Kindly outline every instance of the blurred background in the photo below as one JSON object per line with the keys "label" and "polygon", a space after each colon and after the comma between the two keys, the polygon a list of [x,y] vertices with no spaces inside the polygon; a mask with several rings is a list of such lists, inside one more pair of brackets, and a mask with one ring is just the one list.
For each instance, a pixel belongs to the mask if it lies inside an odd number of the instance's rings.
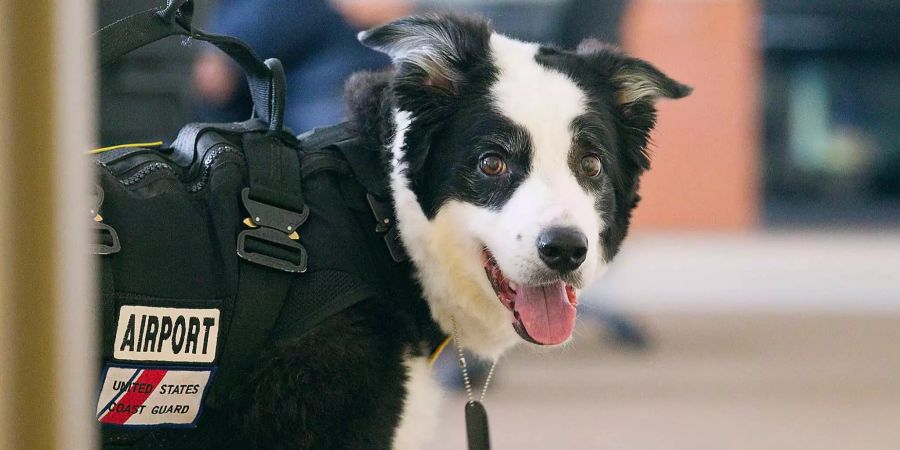
{"label": "blurred background", "polygon": [[[653,136],[653,168],[644,178],[632,233],[608,275],[582,295],[576,341],[559,351],[517,350],[501,361],[486,401],[495,448],[544,449],[900,449],[900,3],[895,0],[462,0],[450,1],[356,0],[199,0],[198,13],[209,30],[246,39],[262,56],[282,59],[289,75],[288,124],[297,132],[339,121],[343,113],[341,86],[350,72],[383,68],[389,61],[357,45],[353,36],[360,30],[411,12],[436,9],[471,11],[491,16],[497,29],[515,37],[574,46],[588,35],[615,42],[696,89],[686,100],[660,104],[659,126]],[[135,53],[99,75],[98,140],[103,145],[171,138],[189,120],[245,120],[250,110],[243,82],[231,63],[211,48],[170,39]],[[434,449],[464,449],[463,395],[449,393]],[[95,0],[99,26],[157,4],[162,0]],[[456,365],[447,352],[441,373],[453,387]]]}

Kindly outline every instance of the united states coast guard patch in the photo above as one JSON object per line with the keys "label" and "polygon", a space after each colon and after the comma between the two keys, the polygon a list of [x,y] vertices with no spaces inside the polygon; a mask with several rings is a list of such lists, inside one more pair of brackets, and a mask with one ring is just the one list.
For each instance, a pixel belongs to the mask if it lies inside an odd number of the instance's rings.
{"label": "united states coast guard patch", "polygon": [[[213,308],[180,308],[125,305],[120,307],[114,342],[113,356],[116,360],[140,362],[146,365],[108,363],[103,373],[97,407],[97,420],[103,424],[130,427],[193,427],[201,415],[204,396],[213,378],[220,327],[220,310]],[[167,366],[171,363],[181,364],[177,366]]]}
{"label": "united states coast guard patch", "polygon": [[109,364],[105,368],[97,409],[97,419],[104,424],[130,426],[193,427],[200,415],[203,398],[212,379],[215,368],[180,368],[124,366]]}

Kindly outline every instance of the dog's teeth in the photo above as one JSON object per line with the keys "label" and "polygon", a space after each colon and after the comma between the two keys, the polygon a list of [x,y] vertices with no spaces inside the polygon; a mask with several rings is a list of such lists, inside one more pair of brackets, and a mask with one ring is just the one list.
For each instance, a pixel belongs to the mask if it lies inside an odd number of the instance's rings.
{"label": "dog's teeth", "polygon": [[516,291],[518,287],[518,286],[515,282],[511,281],[509,281],[508,284],[511,290]]}

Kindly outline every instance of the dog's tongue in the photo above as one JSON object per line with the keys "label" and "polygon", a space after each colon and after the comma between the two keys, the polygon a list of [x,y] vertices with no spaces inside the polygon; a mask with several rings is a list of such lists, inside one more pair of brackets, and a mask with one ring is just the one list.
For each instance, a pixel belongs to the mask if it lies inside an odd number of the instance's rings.
{"label": "dog's tongue", "polygon": [[570,302],[564,281],[560,281],[554,284],[539,286],[519,286],[515,296],[515,309],[526,332],[536,343],[546,345],[553,345],[562,343],[570,337],[574,329],[576,309]]}

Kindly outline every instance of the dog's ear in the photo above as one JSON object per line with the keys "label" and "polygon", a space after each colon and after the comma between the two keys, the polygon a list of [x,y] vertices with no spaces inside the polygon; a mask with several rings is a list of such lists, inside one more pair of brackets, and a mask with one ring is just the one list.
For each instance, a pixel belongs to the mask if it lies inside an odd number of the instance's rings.
{"label": "dog's ear", "polygon": [[467,69],[472,67],[477,61],[486,59],[490,34],[490,28],[485,20],[457,15],[433,15],[428,15],[408,17],[359,33],[358,38],[362,44],[390,56],[404,80],[430,88],[435,88],[450,93],[457,92],[460,84],[464,81]]}
{"label": "dog's ear", "polygon": [[417,125],[407,130],[405,138],[408,151],[404,155],[410,172],[413,184],[419,183],[418,178],[430,151],[432,138],[444,123],[464,91],[467,81],[477,79],[483,71],[491,71],[489,61],[490,27],[485,19],[452,14],[432,14],[404,18],[358,34],[361,44],[391,56],[395,67],[390,87],[398,109],[410,113]]}
{"label": "dog's ear", "polygon": [[592,39],[586,39],[578,46],[578,54],[603,65],[617,91],[617,100],[623,107],[638,103],[653,103],[662,98],[676,99],[685,97],[692,92],[692,88],[672,79],[649,63],[640,59],[627,56],[614,46]]}
{"label": "dog's ear", "polygon": [[650,133],[656,123],[656,102],[663,98],[675,99],[684,97],[692,93],[692,88],[674,80],[647,62],[627,55],[614,46],[591,39],[581,42],[576,53],[587,65],[590,75],[587,76],[593,89],[609,93],[619,112],[619,119],[623,125],[620,136],[629,161],[641,170],[649,169],[650,161],[647,149]]}

